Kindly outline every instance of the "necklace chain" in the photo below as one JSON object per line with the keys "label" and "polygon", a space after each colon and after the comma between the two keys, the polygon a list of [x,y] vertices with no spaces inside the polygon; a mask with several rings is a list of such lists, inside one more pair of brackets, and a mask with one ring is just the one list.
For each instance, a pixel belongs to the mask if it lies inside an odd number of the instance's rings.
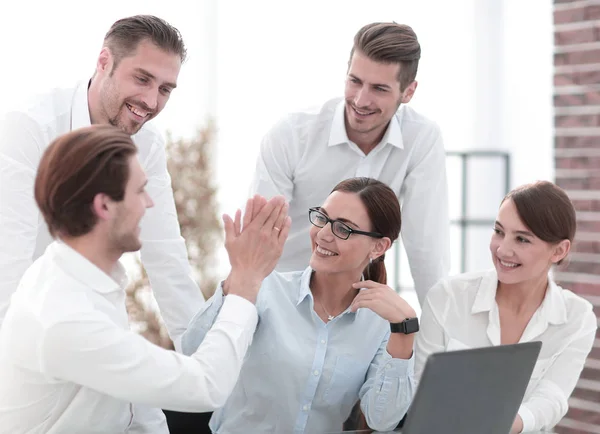
{"label": "necklace chain", "polygon": [[324,311],[328,317],[327,319],[328,321],[332,321],[335,317],[329,313],[325,307],[320,299],[319,298],[319,303]]}

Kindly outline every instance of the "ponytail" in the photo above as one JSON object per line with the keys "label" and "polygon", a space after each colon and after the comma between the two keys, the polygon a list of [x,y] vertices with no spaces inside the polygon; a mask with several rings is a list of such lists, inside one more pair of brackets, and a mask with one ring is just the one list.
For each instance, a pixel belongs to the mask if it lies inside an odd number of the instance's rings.
{"label": "ponytail", "polygon": [[384,260],[386,255],[384,254],[369,263],[363,271],[364,279],[369,280],[383,284],[387,284],[387,274],[385,265]]}

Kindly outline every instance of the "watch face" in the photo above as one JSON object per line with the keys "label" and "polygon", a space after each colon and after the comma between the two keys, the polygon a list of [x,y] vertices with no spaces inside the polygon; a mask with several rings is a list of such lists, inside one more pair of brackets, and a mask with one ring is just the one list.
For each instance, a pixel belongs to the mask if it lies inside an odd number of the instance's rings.
{"label": "watch face", "polygon": [[418,318],[411,318],[404,322],[406,329],[405,333],[408,334],[418,332],[419,328]]}

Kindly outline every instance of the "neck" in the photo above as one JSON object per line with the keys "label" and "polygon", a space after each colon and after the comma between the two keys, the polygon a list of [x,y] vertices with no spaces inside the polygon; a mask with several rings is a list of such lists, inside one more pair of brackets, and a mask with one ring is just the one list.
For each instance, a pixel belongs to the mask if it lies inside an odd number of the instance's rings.
{"label": "neck", "polygon": [[61,240],[67,245],[80,254],[105,273],[110,276],[122,254],[122,252],[107,247],[105,243],[99,242],[95,234],[87,234],[79,237],[61,237]]}
{"label": "neck", "polygon": [[357,145],[363,152],[366,156],[370,152],[379,144],[386,132],[389,123],[382,127],[372,130],[365,132],[358,132],[350,129],[346,120],[345,121],[345,127],[347,134],[349,140]]}
{"label": "neck", "polygon": [[329,314],[337,315],[345,310],[351,303],[359,291],[351,286],[362,279],[360,275],[345,273],[321,273],[314,271],[311,278],[310,288],[314,298],[324,305]]}
{"label": "neck", "polygon": [[545,296],[548,285],[548,278],[547,273],[539,277],[528,281],[515,284],[506,284],[498,282],[496,297],[496,301],[500,307],[507,309],[517,314],[533,310],[534,312],[541,304]]}

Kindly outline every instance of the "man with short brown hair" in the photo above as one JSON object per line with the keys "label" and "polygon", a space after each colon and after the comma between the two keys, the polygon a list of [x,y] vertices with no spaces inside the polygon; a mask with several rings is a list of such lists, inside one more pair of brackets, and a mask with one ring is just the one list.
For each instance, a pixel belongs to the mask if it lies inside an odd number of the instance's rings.
{"label": "man with short brown hair", "polygon": [[272,271],[281,252],[290,226],[286,204],[281,196],[266,202],[260,197],[248,201],[242,229],[240,212],[234,220],[225,216],[226,247],[232,267],[228,280],[229,292],[217,319],[202,345],[190,357],[158,347],[130,330],[125,305],[126,274],[119,262],[122,253],[136,251],[142,246],[140,223],[146,211],[155,205],[147,190],[148,179],[137,157],[137,149],[128,133],[108,125],[95,125],[76,130],[59,137],[48,146],[41,159],[35,182],[35,199],[50,232],[56,239],[27,270],[13,296],[0,332],[0,433],[12,434],[97,433],[111,434],[136,432],[163,434],[169,433],[160,410],[151,411],[151,407],[197,412],[213,410],[223,405],[234,387],[258,320],[255,301],[263,279]]}
{"label": "man with short brown hair", "polygon": [[25,108],[10,111],[0,121],[0,223],[0,320],[1,325],[11,296],[27,267],[42,254],[53,238],[41,221],[33,196],[33,182],[41,156],[50,142],[60,135],[76,129],[94,124],[110,124],[131,135],[137,147],[140,161],[148,177],[147,190],[157,206],[148,210],[141,224],[141,237],[144,241],[141,258],[170,337],[178,350],[180,338],[190,320],[203,304],[203,296],[192,276],[185,243],[180,231],[167,164],[164,138],[149,122],[162,111],[176,85],[181,66],[186,57],[186,50],[180,32],[164,20],[150,15],[138,15],[117,20],[107,32],[96,63],[93,76],[71,88],[55,89],[35,99]]}

